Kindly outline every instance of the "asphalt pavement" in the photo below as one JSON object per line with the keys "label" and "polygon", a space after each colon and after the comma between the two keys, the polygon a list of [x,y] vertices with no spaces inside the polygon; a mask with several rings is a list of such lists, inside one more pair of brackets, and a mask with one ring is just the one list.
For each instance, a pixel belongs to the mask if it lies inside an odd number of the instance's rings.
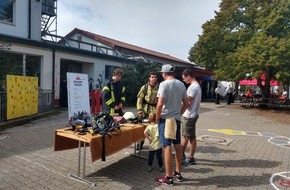
{"label": "asphalt pavement", "polygon": [[[89,149],[87,147],[85,179],[95,184],[95,185],[74,179],[68,174],[77,174],[78,162],[78,149],[60,151],[54,152],[54,130],[66,127],[68,116],[67,111],[62,111],[57,114],[38,119],[25,124],[0,131],[0,189],[6,190],[31,189],[39,190],[44,189],[62,190],[105,189],[133,190],[138,189],[174,189],[219,190],[224,189],[236,190],[253,189],[257,190],[284,189],[290,189],[290,125],[286,123],[280,123],[269,118],[257,115],[255,109],[245,109],[237,103],[233,105],[206,103],[202,103],[200,117],[197,123],[197,132],[198,146],[195,156],[197,163],[196,165],[183,166],[182,174],[184,178],[183,182],[174,182],[174,186],[170,187],[154,183],[155,176],[164,175],[158,171],[157,161],[154,159],[153,172],[146,172],[147,164],[146,160],[133,156],[134,146],[132,145],[106,158],[105,162],[99,160],[91,162]],[[141,154],[142,156],[147,157],[148,140]],[[132,107],[126,111],[136,111]]]}

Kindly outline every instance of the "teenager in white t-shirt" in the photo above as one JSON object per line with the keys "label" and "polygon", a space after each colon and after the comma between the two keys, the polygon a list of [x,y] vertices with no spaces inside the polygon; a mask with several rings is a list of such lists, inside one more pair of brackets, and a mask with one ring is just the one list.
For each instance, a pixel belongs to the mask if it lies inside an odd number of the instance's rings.
{"label": "teenager in white t-shirt", "polygon": [[199,114],[201,98],[202,92],[199,84],[196,80],[194,76],[193,71],[189,69],[187,69],[182,72],[182,77],[184,82],[190,85],[187,90],[187,95],[189,103],[189,107],[187,108],[182,116],[182,141],[181,143],[183,147],[183,152],[185,152],[185,150],[188,144],[189,141],[190,145],[190,149],[189,156],[186,158],[185,154],[183,154],[183,159],[186,164],[195,164],[196,162],[194,156],[196,149],[197,144],[196,139],[196,123],[199,117]]}

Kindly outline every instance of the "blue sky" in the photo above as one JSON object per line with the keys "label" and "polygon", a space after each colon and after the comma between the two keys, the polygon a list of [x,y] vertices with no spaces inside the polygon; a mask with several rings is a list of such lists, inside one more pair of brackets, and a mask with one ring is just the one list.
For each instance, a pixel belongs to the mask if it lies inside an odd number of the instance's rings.
{"label": "blue sky", "polygon": [[218,11],[221,0],[131,0],[58,0],[57,19],[57,34],[63,36],[75,28],[77,28],[88,31],[114,39],[155,51],[171,55],[172,56],[187,61],[188,53],[190,49],[198,39],[198,35],[202,34],[202,24],[211,19],[215,16],[214,10]]}

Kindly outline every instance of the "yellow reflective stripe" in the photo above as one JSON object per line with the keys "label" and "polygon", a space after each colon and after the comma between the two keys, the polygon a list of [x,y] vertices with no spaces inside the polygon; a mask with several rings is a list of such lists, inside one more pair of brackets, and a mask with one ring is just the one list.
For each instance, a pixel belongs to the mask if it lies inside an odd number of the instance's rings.
{"label": "yellow reflective stripe", "polygon": [[122,97],[121,100],[125,101],[125,97]]}
{"label": "yellow reflective stripe", "polygon": [[112,99],[110,99],[105,103],[108,105],[109,105],[114,102]]}
{"label": "yellow reflective stripe", "polygon": [[106,91],[105,90],[109,91],[110,89],[106,86],[105,86],[102,91]]}
{"label": "yellow reflective stripe", "polygon": [[115,101],[115,99],[113,89],[113,85],[111,83],[111,98],[114,103]]}
{"label": "yellow reflective stripe", "polygon": [[113,115],[114,113],[114,109],[112,107],[110,110],[110,114]]}
{"label": "yellow reflective stripe", "polygon": [[125,90],[125,87],[123,85],[122,92],[122,94]]}

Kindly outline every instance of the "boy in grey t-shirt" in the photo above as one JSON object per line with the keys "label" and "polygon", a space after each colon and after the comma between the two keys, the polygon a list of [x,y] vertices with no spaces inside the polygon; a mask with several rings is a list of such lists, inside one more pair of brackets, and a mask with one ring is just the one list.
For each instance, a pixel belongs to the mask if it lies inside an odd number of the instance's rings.
{"label": "boy in grey t-shirt", "polygon": [[[174,68],[168,64],[163,66],[161,71],[164,81],[160,83],[158,93],[157,92],[158,101],[156,109],[156,121],[158,124],[159,133],[161,144],[163,148],[164,156],[165,172],[165,176],[156,177],[155,181],[159,183],[168,185],[173,186],[173,177],[178,181],[182,181],[181,170],[181,166],[182,154],[183,150],[180,141],[180,126],[181,114],[187,109],[188,105],[187,97],[186,92],[186,88],[182,82],[174,78]],[[164,134],[165,128],[165,121],[169,118],[175,118],[176,123],[177,125],[175,139],[171,139],[165,138]],[[172,143],[175,150],[175,154],[176,168],[174,172],[172,172]]]}

